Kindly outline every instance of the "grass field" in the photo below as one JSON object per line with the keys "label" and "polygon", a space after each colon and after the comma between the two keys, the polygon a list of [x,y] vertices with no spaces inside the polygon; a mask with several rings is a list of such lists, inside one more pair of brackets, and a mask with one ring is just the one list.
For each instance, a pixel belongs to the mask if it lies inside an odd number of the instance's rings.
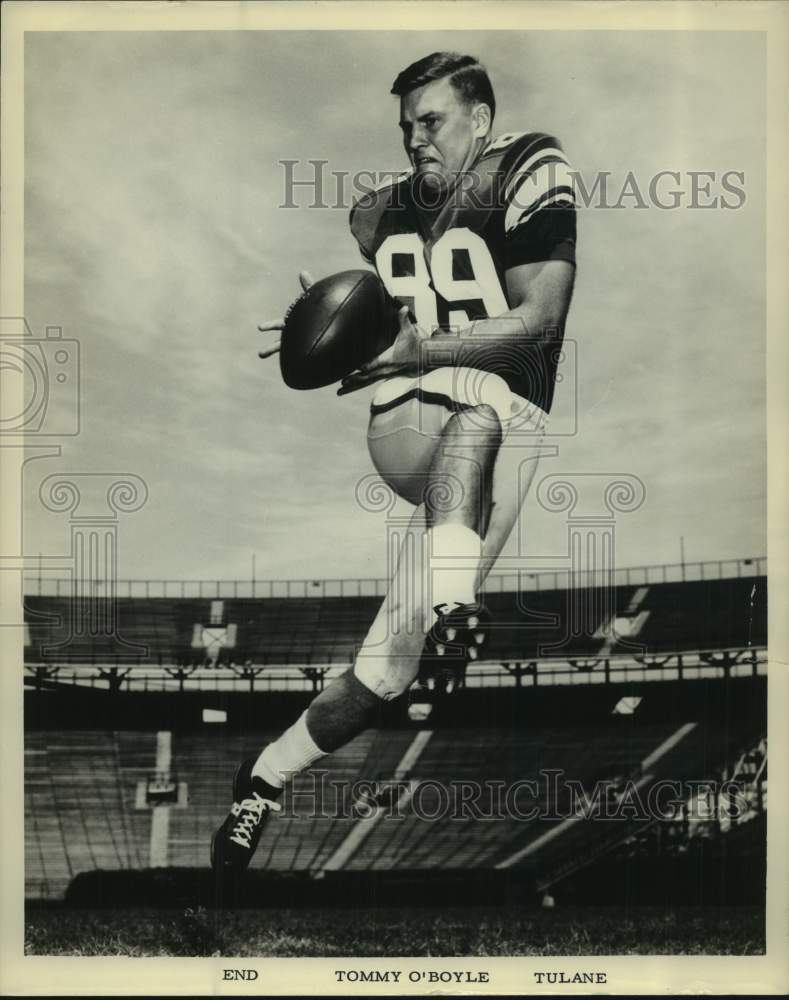
{"label": "grass field", "polygon": [[519,956],[635,954],[759,954],[764,952],[764,916],[758,907],[680,908],[567,907],[553,910],[480,908],[236,910],[221,913],[203,910],[87,910],[29,906],[26,917],[25,952],[29,955],[157,957],[161,956],[211,956],[284,957],[407,955],[412,956]]}

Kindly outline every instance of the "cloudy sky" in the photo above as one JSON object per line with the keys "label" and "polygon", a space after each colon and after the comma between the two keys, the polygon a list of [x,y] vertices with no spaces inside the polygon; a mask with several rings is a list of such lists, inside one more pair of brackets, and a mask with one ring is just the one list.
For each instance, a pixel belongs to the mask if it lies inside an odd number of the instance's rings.
{"label": "cloudy sky", "polygon": [[[383,576],[385,566],[382,521],[354,506],[354,484],[371,469],[364,439],[371,389],[337,399],[332,388],[299,394],[281,384],[277,362],[257,361],[257,322],[280,314],[296,294],[299,269],[321,275],[361,265],[343,207],[309,208],[309,192],[296,192],[297,209],[284,209],[284,159],[297,160],[299,177],[310,176],[309,159],[327,160],[327,172],[386,171],[404,166],[390,82],[404,65],[438,48],[471,51],[488,64],[499,102],[495,132],[543,130],[556,134],[585,180],[606,170],[614,203],[631,170],[648,204],[626,196],[617,208],[590,207],[581,212],[577,287],[566,336],[577,344],[578,433],[558,438],[559,454],[543,463],[540,473],[623,472],[641,477],[649,493],[644,507],[618,523],[618,565],[677,562],[682,534],[689,560],[746,557],[765,553],[764,186],[763,40],[755,33],[476,33],[38,33],[26,41],[26,316],[36,335],[52,324],[81,343],[82,432],[64,444],[62,459],[31,464],[26,481],[26,551],[52,553],[65,549],[69,532],[63,516],[44,512],[36,498],[40,480],[53,472],[132,472],[144,478],[151,494],[144,509],[121,520],[119,569],[121,577],[248,578],[254,553],[259,578]],[[716,173],[702,204],[723,192],[719,178],[727,171],[744,172],[745,201],[738,209],[688,207],[691,170]],[[532,496],[525,511],[530,551],[544,556],[562,551],[562,517],[542,510]],[[669,211],[648,202],[649,179],[662,170],[680,171],[683,205]],[[556,395],[557,429],[566,428],[573,395],[568,384]],[[659,188],[666,204],[675,181],[666,178]]]}

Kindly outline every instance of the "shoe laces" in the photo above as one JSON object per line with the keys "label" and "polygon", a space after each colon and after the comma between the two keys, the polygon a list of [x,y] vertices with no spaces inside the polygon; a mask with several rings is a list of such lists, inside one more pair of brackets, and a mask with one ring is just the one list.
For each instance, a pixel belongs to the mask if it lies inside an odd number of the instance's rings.
{"label": "shoe laces", "polygon": [[252,798],[243,799],[239,804],[234,803],[232,812],[241,817],[239,821],[233,828],[233,834],[230,839],[237,844],[246,848],[250,847],[252,837],[264,814],[270,810],[277,812],[281,810],[281,804],[273,800],[267,799],[255,792]]}

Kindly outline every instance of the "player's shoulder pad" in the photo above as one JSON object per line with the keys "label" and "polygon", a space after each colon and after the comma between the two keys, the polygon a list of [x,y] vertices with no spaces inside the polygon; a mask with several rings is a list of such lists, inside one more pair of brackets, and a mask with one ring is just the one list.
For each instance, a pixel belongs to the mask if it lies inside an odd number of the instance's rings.
{"label": "player's shoulder pad", "polygon": [[389,207],[403,207],[402,193],[413,172],[409,170],[402,173],[389,177],[355,200],[351,208],[349,218],[350,229],[365,256],[371,260],[373,252],[372,243],[382,215]]}
{"label": "player's shoulder pad", "polygon": [[506,186],[510,187],[513,182],[520,180],[534,173],[545,163],[564,163],[569,169],[569,163],[559,140],[550,134],[541,132],[508,133],[497,137],[486,147],[481,158],[488,170],[496,171]]}
{"label": "player's shoulder pad", "polygon": [[503,203],[506,208],[505,229],[509,232],[526,222],[540,209],[554,206],[573,207],[575,203],[574,181],[570,164],[558,139],[548,133],[531,132],[527,133],[509,133],[493,140],[483,153],[482,160],[498,173]]}

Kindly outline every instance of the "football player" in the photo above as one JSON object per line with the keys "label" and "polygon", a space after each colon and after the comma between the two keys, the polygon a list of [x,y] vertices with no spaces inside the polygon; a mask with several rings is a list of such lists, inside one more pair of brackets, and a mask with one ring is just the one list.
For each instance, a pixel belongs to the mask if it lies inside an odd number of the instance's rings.
{"label": "football player", "polygon": [[[266,820],[290,777],[347,743],[371,724],[382,702],[403,695],[417,679],[421,661],[431,672],[446,662],[455,666],[443,675],[448,687],[461,682],[466,662],[477,657],[488,630],[488,615],[477,599],[479,589],[512,530],[534,474],[541,437],[552,401],[557,361],[574,282],[576,225],[572,178],[566,157],[557,139],[537,131],[491,137],[496,104],[487,71],[471,56],[439,51],[400,72],[391,90],[399,99],[399,125],[411,170],[358,200],[349,223],[365,260],[374,266],[391,295],[403,302],[398,336],[386,351],[342,381],[340,395],[379,382],[372,401],[368,440],[372,461],[387,484],[416,507],[386,596],[351,669],[319,693],[299,719],[256,757],[241,763],[234,780],[232,809],[212,840],[212,865],[223,877],[242,873],[253,855]],[[276,334],[284,325],[276,320],[259,328]],[[260,354],[266,358],[278,350],[276,342]],[[312,279],[301,273],[302,288],[308,288]]]}

